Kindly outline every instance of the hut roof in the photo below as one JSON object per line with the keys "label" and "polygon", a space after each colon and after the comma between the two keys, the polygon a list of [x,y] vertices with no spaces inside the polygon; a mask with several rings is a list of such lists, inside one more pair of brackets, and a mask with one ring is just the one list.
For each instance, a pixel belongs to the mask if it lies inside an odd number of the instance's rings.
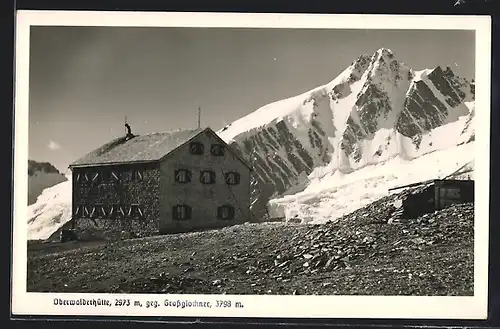
{"label": "hut roof", "polygon": [[72,163],[70,167],[97,165],[157,161],[202,131],[201,129],[195,129],[193,130],[183,130],[148,134],[135,136],[129,139],[125,136],[117,138],[105,144],[94,150]]}
{"label": "hut roof", "polygon": [[[117,138],[103,145],[87,154],[81,158],[73,162],[69,167],[81,167],[105,165],[133,163],[142,163],[159,161],[176,149],[204,131],[210,131],[223,143],[227,145],[215,132],[209,128],[202,129],[180,130],[167,132],[155,133],[144,135],[137,135],[132,138],[123,137]],[[238,157],[242,162],[250,168],[246,161]]]}

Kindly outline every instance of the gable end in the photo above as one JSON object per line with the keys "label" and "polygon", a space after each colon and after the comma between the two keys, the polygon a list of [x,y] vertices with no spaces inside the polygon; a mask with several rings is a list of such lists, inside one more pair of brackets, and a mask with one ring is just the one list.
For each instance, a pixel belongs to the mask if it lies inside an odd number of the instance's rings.
{"label": "gable end", "polygon": [[157,161],[161,162],[173,154],[177,151],[182,147],[188,144],[196,138],[202,134],[207,132],[213,136],[214,136],[217,141],[221,144],[224,145],[227,150],[237,159],[247,167],[250,171],[254,171],[250,164],[235,153],[224,140],[223,140],[210,128],[205,128],[205,129],[195,135],[162,157]]}

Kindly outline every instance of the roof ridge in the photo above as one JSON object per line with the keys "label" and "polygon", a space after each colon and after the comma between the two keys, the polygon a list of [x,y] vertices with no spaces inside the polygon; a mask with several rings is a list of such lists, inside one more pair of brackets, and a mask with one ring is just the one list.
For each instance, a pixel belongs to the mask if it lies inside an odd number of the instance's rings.
{"label": "roof ridge", "polygon": [[119,137],[102,145],[73,162],[70,167],[95,165],[99,165],[132,162],[145,162],[158,161],[181,145],[210,128],[203,128],[189,129],[180,128],[173,130],[146,134],[144,135],[137,135],[133,138],[127,139],[126,136]]}
{"label": "roof ridge", "polygon": [[[161,131],[152,132],[141,135],[142,136],[148,136],[153,135],[164,134],[180,132],[188,132],[201,131],[205,129],[203,128],[176,128],[178,129],[174,129]],[[137,136],[139,136],[138,134]]]}

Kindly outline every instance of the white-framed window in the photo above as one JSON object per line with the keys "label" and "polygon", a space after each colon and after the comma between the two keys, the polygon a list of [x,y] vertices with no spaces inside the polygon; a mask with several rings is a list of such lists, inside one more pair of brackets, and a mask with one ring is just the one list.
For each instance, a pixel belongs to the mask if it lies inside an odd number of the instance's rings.
{"label": "white-framed window", "polygon": [[185,169],[177,169],[179,170],[175,170],[174,175],[175,173],[175,181],[179,183],[183,183],[183,184],[191,182],[192,173],[189,170]]}
{"label": "white-framed window", "polygon": [[216,177],[215,172],[207,170],[200,172],[200,182],[204,184],[214,184],[216,180]]}
{"label": "white-framed window", "polygon": [[119,182],[120,180],[120,173],[116,171],[111,171],[110,174],[110,178],[111,182]]}
{"label": "white-framed window", "polygon": [[90,207],[86,206],[81,207],[83,208],[82,215],[84,218],[88,218],[90,215],[90,210],[88,208]]}
{"label": "white-framed window", "polygon": [[127,218],[133,219],[142,218],[144,217],[144,212],[142,208],[141,208],[139,204],[132,204],[128,206],[123,206],[122,208],[124,211],[124,217]]}
{"label": "white-framed window", "polygon": [[173,206],[172,211],[172,215],[174,220],[187,220],[191,219],[191,217],[192,211],[190,206],[184,204],[181,204]]}
{"label": "white-framed window", "polygon": [[107,217],[113,219],[116,217],[116,207],[115,205],[111,205],[108,210],[108,212]]}
{"label": "white-framed window", "polygon": [[103,205],[99,205],[98,208],[98,217],[102,218],[106,218],[108,215],[108,213],[106,209]]}
{"label": "white-framed window", "polygon": [[119,214],[121,217],[125,217],[125,207],[121,205],[117,207],[118,216]]}
{"label": "white-framed window", "polygon": [[140,170],[133,170],[132,175],[132,180],[137,181],[142,181],[143,179],[143,172]]}
{"label": "white-framed window", "polygon": [[132,204],[130,208],[130,216],[134,217],[135,218],[143,218],[144,216],[144,212],[142,208],[139,204]]}
{"label": "white-framed window", "polygon": [[91,176],[86,172],[79,172],[81,173],[77,173],[76,178],[77,182],[83,184],[87,183],[91,181]]}
{"label": "white-framed window", "polygon": [[236,185],[240,183],[240,174],[237,172],[228,172],[226,173],[225,174],[225,180],[226,184],[231,185]]}
{"label": "white-framed window", "polygon": [[76,206],[75,208],[74,206],[73,217],[76,218],[80,218],[81,216],[82,211],[81,206]]}
{"label": "white-framed window", "polygon": [[91,179],[92,183],[98,183],[101,179],[101,174],[98,172],[93,172],[91,175]]}
{"label": "white-framed window", "polygon": [[97,214],[97,210],[96,206],[91,206],[93,207],[89,207],[90,209],[89,217],[92,218],[98,217],[96,216]]}

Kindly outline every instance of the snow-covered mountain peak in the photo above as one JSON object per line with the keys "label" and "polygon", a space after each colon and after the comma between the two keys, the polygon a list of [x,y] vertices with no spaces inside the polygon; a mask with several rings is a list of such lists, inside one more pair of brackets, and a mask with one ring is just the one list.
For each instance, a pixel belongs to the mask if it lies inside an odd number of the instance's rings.
{"label": "snow-covered mountain peak", "polygon": [[379,57],[379,58],[384,57],[392,58],[394,55],[394,53],[388,48],[382,47],[378,49],[375,54]]}
{"label": "snow-covered mountain peak", "polygon": [[[474,84],[455,75],[451,68],[438,67],[415,70],[397,58],[390,49],[380,48],[371,55],[362,54],[334,79],[327,83],[297,96],[269,104],[225,127],[218,134],[254,164],[261,192],[268,197],[289,194],[301,190],[311,177],[320,177],[338,172],[346,174],[369,165],[378,164],[398,156],[404,159],[412,159],[444,147],[446,143],[430,141],[427,134],[444,125],[457,124],[460,128],[454,129],[458,136],[450,137],[449,144],[454,145],[466,139],[473,140],[473,128],[463,127],[466,121],[472,123],[474,114],[469,103],[474,100]],[[459,134],[463,130],[468,133]]]}

